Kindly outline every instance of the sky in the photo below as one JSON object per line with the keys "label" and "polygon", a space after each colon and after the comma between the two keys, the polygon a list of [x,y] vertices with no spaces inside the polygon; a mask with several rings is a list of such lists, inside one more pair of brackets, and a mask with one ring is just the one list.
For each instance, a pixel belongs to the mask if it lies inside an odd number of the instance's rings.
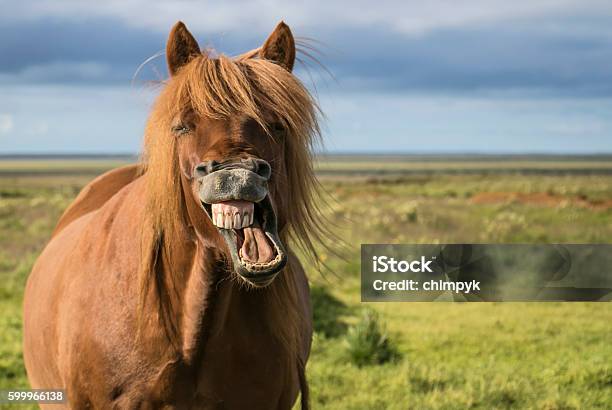
{"label": "sky", "polygon": [[[272,0],[239,1],[151,0],[110,0],[93,3],[76,0],[0,0],[0,143],[0,154],[25,153],[137,153],[140,149],[145,121],[158,88],[150,82],[168,76],[163,53],[168,32],[177,19],[185,22],[201,45],[232,56],[259,46],[281,19],[290,25],[295,36],[307,42],[307,49],[325,68],[303,55],[304,65],[297,65],[296,74],[316,95],[325,114],[323,150],[334,152],[453,153],[612,153],[612,3],[608,0],[537,0],[518,2],[495,0],[363,1],[357,0],[292,2]],[[138,70],[152,56],[156,56]]]}

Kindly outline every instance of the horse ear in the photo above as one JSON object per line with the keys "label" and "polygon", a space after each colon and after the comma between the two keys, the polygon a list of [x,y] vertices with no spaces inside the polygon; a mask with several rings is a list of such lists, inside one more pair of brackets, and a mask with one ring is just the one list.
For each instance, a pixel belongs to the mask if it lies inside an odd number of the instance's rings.
{"label": "horse ear", "polygon": [[166,49],[167,62],[170,75],[175,75],[179,69],[201,53],[198,43],[188,30],[183,22],[178,21],[173,27],[168,38]]}
{"label": "horse ear", "polygon": [[289,71],[293,70],[296,54],[295,42],[291,31],[288,25],[281,21],[270,35],[261,48],[260,53],[260,57],[264,59],[270,60],[284,67]]}

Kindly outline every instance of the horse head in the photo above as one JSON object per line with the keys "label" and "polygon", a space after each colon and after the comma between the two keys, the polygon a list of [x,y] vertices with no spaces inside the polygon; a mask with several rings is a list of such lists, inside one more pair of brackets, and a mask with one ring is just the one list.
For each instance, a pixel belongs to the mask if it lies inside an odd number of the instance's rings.
{"label": "horse head", "polygon": [[[213,234],[223,238],[234,272],[251,286],[262,287],[271,283],[288,261],[283,232],[293,229],[294,236],[307,236],[304,227],[316,210],[316,206],[309,206],[311,187],[314,180],[311,166],[310,149],[313,135],[318,135],[317,106],[308,92],[292,73],[296,52],[295,41],[288,26],[281,22],[261,47],[236,58],[203,54],[196,41],[182,22],[173,27],[168,40],[166,53],[170,77],[157,103],[150,121],[146,147],[149,168],[161,167],[174,170],[180,177],[182,202],[188,216],[188,225],[193,226],[201,237],[210,239]],[[160,187],[155,195],[177,195],[170,189],[164,191],[163,179],[150,182]],[[177,179],[170,176],[167,185],[176,183]]]}

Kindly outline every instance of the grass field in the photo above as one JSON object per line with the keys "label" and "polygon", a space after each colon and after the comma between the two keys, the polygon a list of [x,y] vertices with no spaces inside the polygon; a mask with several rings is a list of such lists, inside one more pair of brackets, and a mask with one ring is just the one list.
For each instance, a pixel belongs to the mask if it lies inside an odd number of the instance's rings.
{"label": "grass field", "polygon": [[[314,409],[416,409],[499,408],[571,409],[612,408],[612,305],[605,303],[359,303],[359,243],[497,242],[502,243],[608,243],[612,238],[612,163],[609,158],[539,161],[527,158],[500,160],[419,159],[410,161],[400,158],[384,161],[374,158],[335,158],[319,161],[324,190],[333,198],[327,212],[350,247],[345,261],[322,250],[321,257],[335,274],[320,275],[307,265],[312,283],[316,333],[308,369]],[[21,353],[21,304],[25,279],[60,214],[94,173],[123,162],[118,160],[43,163],[35,160],[0,161],[0,388],[27,387]],[[348,335],[366,311],[376,311],[381,327],[400,354],[395,360],[381,365],[356,366],[348,356]]]}

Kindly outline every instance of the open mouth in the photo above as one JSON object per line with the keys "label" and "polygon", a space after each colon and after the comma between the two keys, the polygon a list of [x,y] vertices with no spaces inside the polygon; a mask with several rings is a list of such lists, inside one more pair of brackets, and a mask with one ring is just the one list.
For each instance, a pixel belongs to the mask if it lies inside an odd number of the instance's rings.
{"label": "open mouth", "polygon": [[209,204],[202,202],[204,209],[225,240],[230,251],[236,273],[252,285],[259,287],[269,285],[286,263],[286,254],[277,233],[276,218],[270,199],[267,195],[263,200],[257,203],[243,200],[233,200]]}

